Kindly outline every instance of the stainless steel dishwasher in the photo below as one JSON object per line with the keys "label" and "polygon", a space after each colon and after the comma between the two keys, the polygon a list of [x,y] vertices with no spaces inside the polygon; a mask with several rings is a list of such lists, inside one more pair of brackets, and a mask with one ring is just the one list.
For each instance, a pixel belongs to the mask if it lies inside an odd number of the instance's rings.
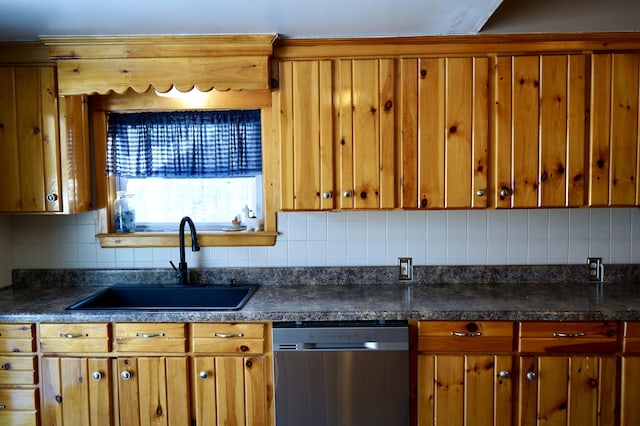
{"label": "stainless steel dishwasher", "polygon": [[274,324],[273,335],[275,374],[275,426],[405,426],[409,424],[410,399],[408,333],[407,323],[403,321],[349,321],[345,322],[290,322]]}

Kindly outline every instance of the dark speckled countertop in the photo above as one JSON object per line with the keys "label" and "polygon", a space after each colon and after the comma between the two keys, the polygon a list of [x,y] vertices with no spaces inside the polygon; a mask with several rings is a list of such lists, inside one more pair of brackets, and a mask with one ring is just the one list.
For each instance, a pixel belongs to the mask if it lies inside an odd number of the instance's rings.
{"label": "dark speckled countertop", "polygon": [[192,271],[192,282],[203,283],[210,282],[227,283],[262,283],[260,287],[242,310],[232,311],[67,311],[66,307],[109,285],[134,282],[173,283],[173,276],[165,270],[131,270],[117,271],[95,270],[14,270],[12,286],[0,290],[0,322],[34,322],[133,321],[137,322],[264,321],[308,321],[385,319],[479,320],[640,320],[640,268],[636,265],[624,265],[610,270],[611,281],[596,283],[585,281],[567,282],[568,277],[581,273],[581,269],[570,266],[552,267],[426,267],[414,269],[414,281],[397,281],[397,267],[347,268],[262,268],[254,270],[236,269]]}

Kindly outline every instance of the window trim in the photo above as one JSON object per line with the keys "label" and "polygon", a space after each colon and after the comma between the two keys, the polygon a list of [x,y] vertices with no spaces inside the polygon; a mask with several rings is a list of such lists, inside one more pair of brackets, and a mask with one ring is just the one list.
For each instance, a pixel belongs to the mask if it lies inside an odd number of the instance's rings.
{"label": "window trim", "polygon": [[[105,176],[104,166],[106,159],[106,134],[107,128],[106,113],[110,111],[118,112],[137,111],[161,111],[184,110],[185,106],[182,100],[156,96],[153,89],[141,94],[130,91],[124,94],[96,95],[90,97],[90,102],[93,121],[96,192],[96,201],[99,212],[99,232],[96,236],[102,248],[173,247],[178,247],[178,232],[145,232],[126,234],[112,232],[111,223],[112,202],[115,198],[115,176]],[[261,109],[263,172],[263,202],[264,230],[235,232],[213,231],[197,232],[201,247],[230,246],[274,246],[277,238],[276,211],[279,201],[278,183],[279,169],[279,145],[273,140],[272,125],[271,93],[266,91],[234,92],[219,92],[212,90],[208,95],[207,102],[194,109]]]}

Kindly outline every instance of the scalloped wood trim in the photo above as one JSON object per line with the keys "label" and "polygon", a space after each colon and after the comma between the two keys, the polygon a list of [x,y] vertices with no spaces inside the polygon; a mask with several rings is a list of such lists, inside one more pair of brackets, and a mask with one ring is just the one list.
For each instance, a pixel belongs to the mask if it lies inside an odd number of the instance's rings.
{"label": "scalloped wood trim", "polygon": [[273,51],[273,43],[278,37],[274,35],[239,35],[235,36],[160,36],[118,37],[45,37],[41,39],[48,48],[51,58],[56,60],[58,67],[58,90],[61,95],[123,93],[130,89],[142,94],[152,87],[163,93],[174,87],[181,91],[187,91],[194,87],[202,91],[216,90],[268,90],[270,86],[270,75],[269,58]]}
{"label": "scalloped wood trim", "polygon": [[[100,240],[101,247],[106,248],[127,247],[131,248],[154,247],[179,247],[179,239],[177,233],[146,233],[112,234],[99,234],[95,236]],[[226,246],[274,246],[278,232],[198,232],[198,239],[201,247]],[[185,244],[190,245],[190,238],[187,234],[185,238]]]}

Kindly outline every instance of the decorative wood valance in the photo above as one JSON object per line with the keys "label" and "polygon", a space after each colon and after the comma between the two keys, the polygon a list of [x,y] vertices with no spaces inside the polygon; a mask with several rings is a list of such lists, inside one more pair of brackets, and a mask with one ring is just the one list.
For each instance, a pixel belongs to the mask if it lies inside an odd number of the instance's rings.
{"label": "decorative wood valance", "polygon": [[123,93],[130,88],[139,93],[145,92],[151,87],[163,93],[174,87],[181,91],[187,91],[195,87],[202,91],[216,90],[265,90],[270,88],[270,70],[269,61],[277,35],[223,35],[219,36],[125,36],[103,37],[43,37],[42,41],[48,47],[50,58],[56,61],[58,70],[58,90],[61,95]]}

